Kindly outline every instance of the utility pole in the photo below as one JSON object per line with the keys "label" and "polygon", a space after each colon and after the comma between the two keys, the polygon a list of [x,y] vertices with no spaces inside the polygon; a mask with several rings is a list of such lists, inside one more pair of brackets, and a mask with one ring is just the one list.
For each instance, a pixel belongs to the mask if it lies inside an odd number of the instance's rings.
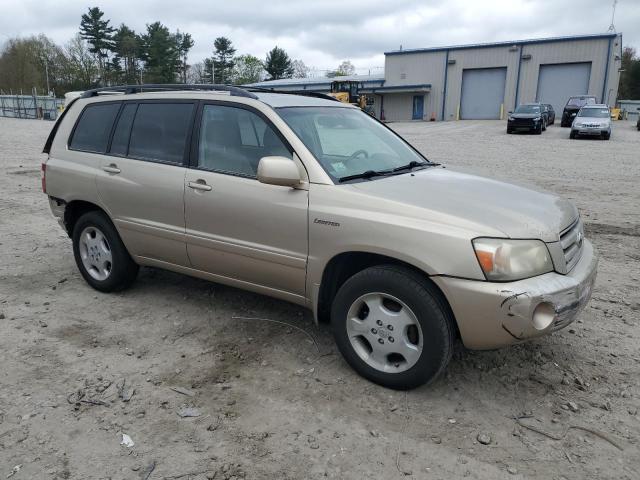
{"label": "utility pole", "polygon": [[614,32],[616,31],[614,23],[617,0],[615,0],[613,1],[612,12],[611,23],[609,27],[608,31]]}
{"label": "utility pole", "polygon": [[47,92],[47,96],[49,96],[50,92],[49,78],[48,67],[48,61],[46,56],[45,54],[45,59],[44,57],[45,63],[46,78]]}

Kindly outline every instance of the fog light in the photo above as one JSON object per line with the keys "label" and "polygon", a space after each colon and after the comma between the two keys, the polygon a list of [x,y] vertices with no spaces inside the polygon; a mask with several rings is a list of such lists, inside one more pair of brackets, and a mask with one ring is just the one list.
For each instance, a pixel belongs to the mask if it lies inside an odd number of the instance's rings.
{"label": "fog light", "polygon": [[538,330],[544,330],[552,324],[556,317],[556,313],[554,305],[550,303],[546,302],[542,302],[535,308],[532,319],[532,323],[534,327]]}

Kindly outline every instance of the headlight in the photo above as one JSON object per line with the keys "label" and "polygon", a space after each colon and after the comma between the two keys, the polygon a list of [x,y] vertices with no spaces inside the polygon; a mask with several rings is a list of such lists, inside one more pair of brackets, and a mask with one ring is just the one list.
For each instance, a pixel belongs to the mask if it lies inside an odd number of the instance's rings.
{"label": "headlight", "polygon": [[513,281],[535,276],[553,271],[553,264],[546,244],[540,240],[520,240],[485,238],[478,238],[473,240],[473,246],[477,258],[487,280],[494,281]]}
{"label": "headlight", "polygon": [[541,120],[541,117],[536,117],[532,120],[535,122],[537,122]]}
{"label": "headlight", "polygon": [[514,117],[510,116],[508,118],[509,121],[514,121]]}

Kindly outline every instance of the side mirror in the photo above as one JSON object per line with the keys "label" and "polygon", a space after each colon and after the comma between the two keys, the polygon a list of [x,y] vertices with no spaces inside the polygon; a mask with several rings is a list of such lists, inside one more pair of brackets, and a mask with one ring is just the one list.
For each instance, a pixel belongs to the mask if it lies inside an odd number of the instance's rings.
{"label": "side mirror", "polygon": [[291,187],[297,187],[301,182],[300,175],[297,166],[294,161],[288,158],[280,156],[268,156],[260,159],[257,172],[257,178],[260,183]]}
{"label": "side mirror", "polygon": [[512,111],[508,111],[508,114],[512,114],[514,112]]}

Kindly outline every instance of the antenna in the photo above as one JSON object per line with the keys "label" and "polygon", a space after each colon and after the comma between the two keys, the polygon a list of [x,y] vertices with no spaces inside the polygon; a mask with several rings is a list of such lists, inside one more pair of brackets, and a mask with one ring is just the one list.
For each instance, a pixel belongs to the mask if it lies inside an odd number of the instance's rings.
{"label": "antenna", "polygon": [[613,0],[612,11],[611,23],[608,29],[608,31],[612,32],[616,32],[615,25],[614,27],[614,22],[616,6],[618,2],[618,0]]}

